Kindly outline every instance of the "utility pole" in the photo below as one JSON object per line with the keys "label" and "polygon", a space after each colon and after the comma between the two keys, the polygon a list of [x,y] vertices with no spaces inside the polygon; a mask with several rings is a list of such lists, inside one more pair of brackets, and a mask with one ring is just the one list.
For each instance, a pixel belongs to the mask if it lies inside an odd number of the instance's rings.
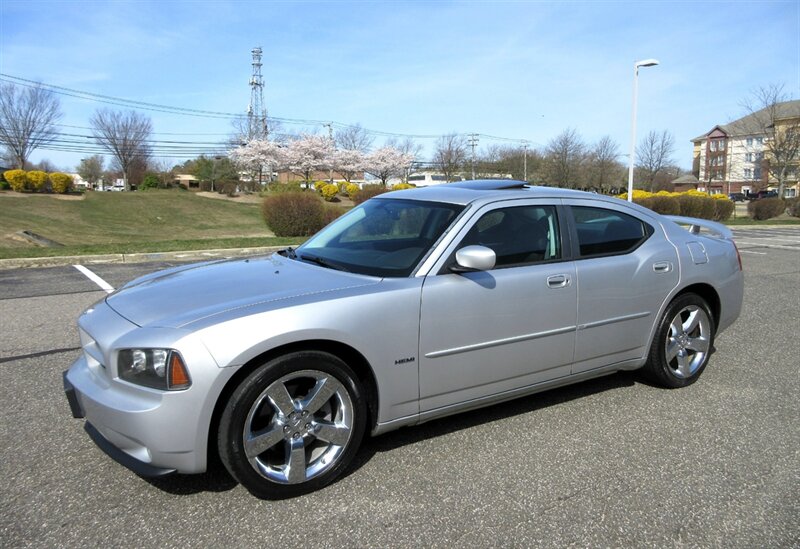
{"label": "utility pole", "polygon": [[475,149],[478,144],[479,139],[478,138],[478,134],[474,133],[468,134],[468,145],[472,148],[471,157],[471,166],[472,178],[474,181],[476,177],[475,170]]}
{"label": "utility pole", "polygon": [[523,141],[524,161],[524,180],[527,184],[528,179],[527,176],[527,157],[528,147],[529,145],[527,141]]}
{"label": "utility pole", "polygon": [[[333,148],[335,148],[335,144],[333,136],[333,127],[331,122],[323,124],[323,126],[327,127],[330,141]],[[332,164],[329,168],[329,183],[332,184],[333,182],[333,171]]]}

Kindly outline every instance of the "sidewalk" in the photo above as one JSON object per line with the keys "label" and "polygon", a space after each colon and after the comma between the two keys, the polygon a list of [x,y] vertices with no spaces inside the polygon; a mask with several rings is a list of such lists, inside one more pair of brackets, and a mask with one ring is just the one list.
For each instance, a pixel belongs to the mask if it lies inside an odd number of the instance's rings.
{"label": "sidewalk", "polygon": [[87,265],[109,263],[136,263],[166,261],[200,261],[238,257],[243,257],[267,254],[285,248],[285,246],[219,249],[184,251],[120,254],[90,255],[0,259],[0,270],[60,266],[80,264]]}

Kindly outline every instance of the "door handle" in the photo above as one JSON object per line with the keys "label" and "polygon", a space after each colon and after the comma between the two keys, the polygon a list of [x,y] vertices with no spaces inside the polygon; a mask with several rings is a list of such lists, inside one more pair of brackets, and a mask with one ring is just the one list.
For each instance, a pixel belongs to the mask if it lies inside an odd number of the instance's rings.
{"label": "door handle", "polygon": [[673,266],[671,262],[667,261],[660,261],[662,262],[657,262],[653,264],[653,270],[658,273],[667,273],[672,271]]}
{"label": "door handle", "polygon": [[547,277],[547,284],[549,288],[560,288],[564,287],[568,285],[570,280],[568,275],[562,274],[560,275],[554,275]]}

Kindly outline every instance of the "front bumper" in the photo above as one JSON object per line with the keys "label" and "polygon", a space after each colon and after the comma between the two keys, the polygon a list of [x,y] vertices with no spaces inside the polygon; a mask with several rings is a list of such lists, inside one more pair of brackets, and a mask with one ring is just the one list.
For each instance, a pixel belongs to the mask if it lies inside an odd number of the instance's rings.
{"label": "front bumper", "polygon": [[[160,468],[140,460],[116,447],[101,434],[88,420],[84,425],[84,429],[96,445],[110,457],[142,477],[159,477],[174,473],[175,469]],[[78,395],[74,387],[67,378],[67,370],[63,374],[63,381],[64,389],[73,417],[79,419],[85,417]]]}
{"label": "front bumper", "polygon": [[109,378],[101,371],[93,371],[101,367],[89,364],[82,355],[63,375],[64,389],[73,417],[86,419],[85,429],[95,443],[113,459],[142,476],[160,476],[174,472],[187,473],[200,473],[206,470],[207,429],[201,427],[208,424],[210,413],[205,413],[202,395],[197,391],[162,392],[136,387]]}

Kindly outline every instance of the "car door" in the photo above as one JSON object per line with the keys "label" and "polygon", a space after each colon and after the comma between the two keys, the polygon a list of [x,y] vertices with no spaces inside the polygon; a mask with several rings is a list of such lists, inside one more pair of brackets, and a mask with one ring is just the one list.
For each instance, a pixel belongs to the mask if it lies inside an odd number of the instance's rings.
{"label": "car door", "polygon": [[564,200],[572,214],[578,308],[574,374],[613,364],[641,358],[646,352],[652,328],[665,298],[679,282],[679,267],[677,253],[673,245],[666,240],[661,229],[653,220],[642,217],[623,206],[579,200]]}
{"label": "car door", "polygon": [[[542,200],[504,201],[482,208],[472,218],[445,253],[439,272],[426,277],[422,290],[420,322],[420,412],[425,412],[516,389],[569,374],[573,356],[576,319],[575,267],[564,248],[563,227],[559,220],[560,207]],[[453,273],[449,269],[457,250],[468,245],[482,245],[493,249],[498,257],[494,269],[480,272]]]}

